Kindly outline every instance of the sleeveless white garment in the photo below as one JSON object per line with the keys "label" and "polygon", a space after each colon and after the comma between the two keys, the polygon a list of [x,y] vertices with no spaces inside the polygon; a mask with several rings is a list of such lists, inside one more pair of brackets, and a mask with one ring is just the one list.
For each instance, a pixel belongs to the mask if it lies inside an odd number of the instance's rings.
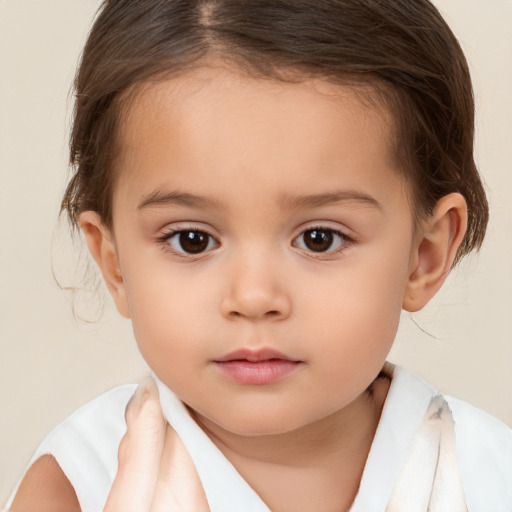
{"label": "sleeveless white garment", "polygon": [[[414,374],[400,367],[393,367],[392,381],[362,477],[359,492],[349,512],[512,512],[512,431],[497,419],[461,401],[442,395]],[[136,389],[137,385],[126,385],[112,389],[79,409],[50,433],[36,451],[29,465],[43,455],[50,454],[54,456],[74,488],[83,512],[98,512],[102,510],[117,469],[117,449],[126,429],[124,414],[126,405]],[[212,512],[270,512],[268,507],[194,421],[181,401],[154,376],[158,387],[164,416],[180,436],[196,467]],[[10,508],[16,488],[5,507]]]}

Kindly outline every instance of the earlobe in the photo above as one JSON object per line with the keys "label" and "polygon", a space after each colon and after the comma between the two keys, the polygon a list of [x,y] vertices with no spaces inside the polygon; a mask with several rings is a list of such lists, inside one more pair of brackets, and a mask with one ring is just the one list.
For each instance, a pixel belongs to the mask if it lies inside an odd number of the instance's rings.
{"label": "earlobe", "polygon": [[89,250],[92,256],[100,269],[106,284],[120,314],[126,318],[130,317],[129,310],[126,298],[125,288],[115,245],[111,233],[103,224],[99,215],[93,211],[83,211],[79,217],[79,224],[85,236]]}
{"label": "earlobe", "polygon": [[438,201],[432,215],[424,224],[422,230],[411,257],[411,265],[409,278],[403,300],[403,309],[413,312],[422,309],[442,286],[449,272],[457,253],[458,249],[464,238],[467,226],[467,203],[460,193],[452,193],[445,196]]}

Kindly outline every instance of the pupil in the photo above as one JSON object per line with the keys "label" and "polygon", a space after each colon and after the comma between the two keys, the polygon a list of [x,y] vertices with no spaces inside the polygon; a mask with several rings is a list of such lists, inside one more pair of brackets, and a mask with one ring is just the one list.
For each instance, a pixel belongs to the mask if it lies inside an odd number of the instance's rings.
{"label": "pupil", "polygon": [[181,246],[186,252],[193,253],[199,253],[203,251],[207,248],[208,244],[208,236],[201,232],[195,231],[185,231],[180,233],[179,240]]}
{"label": "pupil", "polygon": [[307,247],[311,250],[317,252],[323,252],[329,249],[333,242],[333,236],[332,232],[328,231],[318,230],[309,230],[305,232],[304,238],[304,242]]}

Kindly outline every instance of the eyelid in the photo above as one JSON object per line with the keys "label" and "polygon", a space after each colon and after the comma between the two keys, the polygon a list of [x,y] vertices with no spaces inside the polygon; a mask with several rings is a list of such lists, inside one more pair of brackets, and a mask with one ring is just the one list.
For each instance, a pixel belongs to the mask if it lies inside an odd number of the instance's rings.
{"label": "eyelid", "polygon": [[212,233],[213,230],[207,225],[200,222],[176,222],[167,225],[160,229],[160,232],[164,235],[170,233],[178,232],[183,231],[199,231],[204,232],[210,235],[215,238],[218,237]]}
{"label": "eyelid", "polygon": [[337,232],[341,234],[345,238],[351,240],[355,240],[356,236],[352,230],[345,226],[339,223],[331,221],[323,221],[314,221],[303,224],[295,230],[296,233],[293,237],[294,240],[296,238],[301,234],[307,231],[314,230],[323,230]]}
{"label": "eyelid", "polygon": [[[222,245],[218,236],[213,234],[210,228],[199,222],[180,222],[163,227],[156,240],[163,250],[175,256],[190,260],[196,260],[204,257]],[[352,246],[356,241],[354,235],[350,234],[351,230],[337,223],[334,227],[330,221],[316,221],[315,223],[303,224],[292,238],[292,245],[297,249],[311,257],[317,259],[328,259],[338,256]],[[343,239],[341,247],[334,250],[328,250],[324,252],[310,250],[295,246],[294,241],[306,232],[313,230],[320,230],[333,232],[338,234]],[[188,231],[195,231],[203,233],[215,241],[216,246],[198,253],[190,253],[178,251],[172,248],[168,240],[177,234]]]}
{"label": "eyelid", "polygon": [[[172,255],[188,259],[198,259],[204,257],[213,250],[220,246],[220,242],[217,236],[213,235],[209,229],[205,228],[202,224],[186,223],[178,223],[171,226],[167,226],[162,229],[160,234],[157,238],[157,242],[164,251],[172,253]],[[201,252],[195,253],[190,253],[179,251],[174,249],[169,242],[169,240],[180,233],[193,231],[203,233],[215,241],[216,246]]]}
{"label": "eyelid", "polygon": [[[301,225],[300,232],[293,237],[292,244],[299,250],[309,257],[316,259],[322,259],[326,260],[339,256],[352,246],[355,242],[354,237],[346,233],[351,230],[348,230],[338,225],[333,227],[329,222],[322,222],[320,221],[310,225],[302,226]],[[333,250],[328,250],[324,252],[320,251],[317,252],[306,248],[297,247],[294,242],[303,234],[309,231],[315,231],[313,230],[328,231],[335,233],[342,238],[341,246]]]}

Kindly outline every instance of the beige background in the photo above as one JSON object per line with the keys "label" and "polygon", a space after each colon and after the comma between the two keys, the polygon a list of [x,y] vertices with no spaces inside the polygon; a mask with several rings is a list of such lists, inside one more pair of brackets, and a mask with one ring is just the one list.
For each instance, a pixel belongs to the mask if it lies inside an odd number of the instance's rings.
{"label": "beige background", "polygon": [[[67,127],[72,104],[68,94],[76,63],[88,26],[98,4],[97,0],[0,0],[0,324],[0,503],[4,502],[38,443],[49,430],[81,404],[114,385],[135,380],[145,373],[145,366],[138,355],[128,322],[118,318],[107,301],[103,320],[89,324],[77,322],[73,317],[70,295],[58,289],[52,277],[52,257],[61,280],[72,282],[77,255],[72,252],[65,225],[57,226],[58,203],[67,178]],[[464,262],[429,308],[412,319],[437,339],[429,337],[416,326],[410,316],[406,314],[390,359],[413,369],[441,389],[489,411],[512,426],[512,99],[512,2],[508,0],[436,0],[467,52],[473,74],[478,105],[477,157],[489,191],[492,215],[487,242],[480,254]],[[84,304],[86,297],[79,298],[77,305]]]}

